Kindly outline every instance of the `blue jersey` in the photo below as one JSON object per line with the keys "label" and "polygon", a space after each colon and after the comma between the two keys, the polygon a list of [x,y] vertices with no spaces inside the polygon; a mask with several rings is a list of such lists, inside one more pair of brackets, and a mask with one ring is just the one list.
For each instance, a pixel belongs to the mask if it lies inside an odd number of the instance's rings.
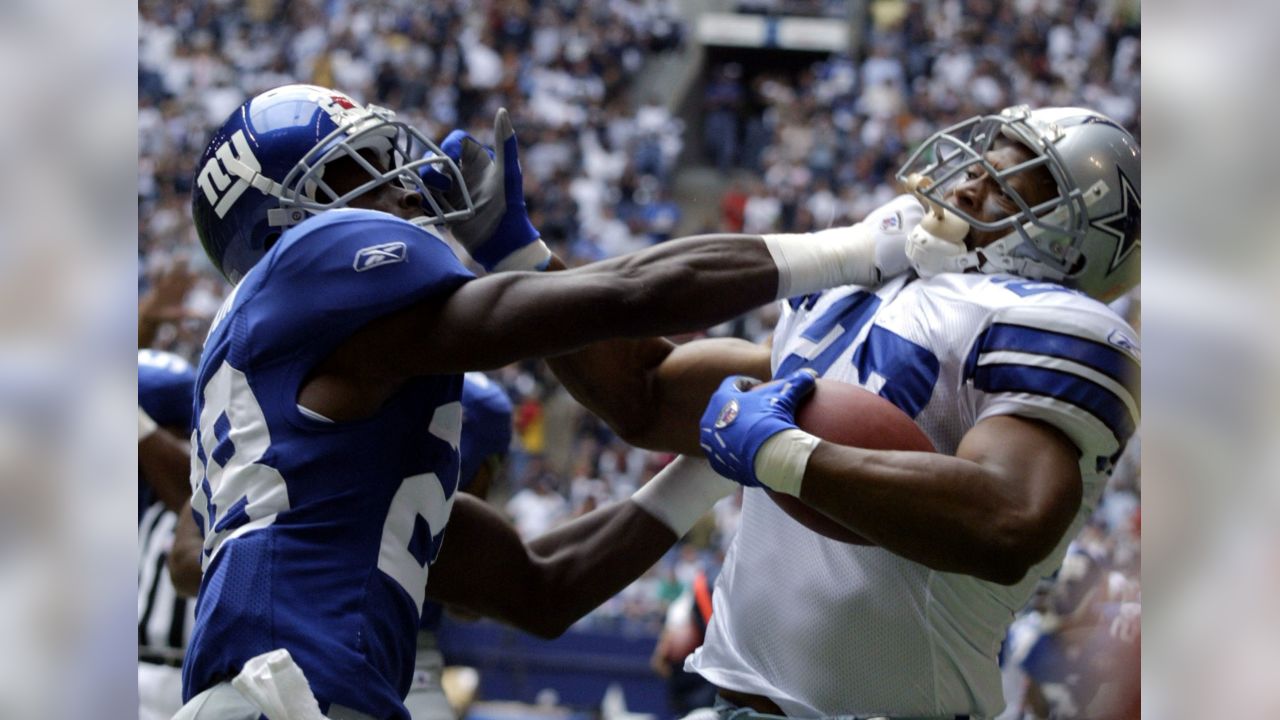
{"label": "blue jersey", "polygon": [[346,209],[326,212],[287,231],[231,293],[211,328],[198,370],[193,505],[204,539],[204,573],[196,610],[196,624],[184,667],[184,700],[237,674],[246,660],[276,648],[287,648],[305,673],[324,711],[334,703],[382,718],[409,718],[401,700],[409,689],[428,566],[438,552],[458,481],[462,375],[432,375],[411,379],[369,419],[334,423],[296,403],[307,374],[349,337],[372,320],[424,300],[448,294],[473,277],[441,239],[425,230],[381,212]]}
{"label": "blue jersey", "polygon": [[[481,372],[467,372],[464,377],[462,400],[463,411],[460,450],[460,475],[459,490],[468,488],[485,460],[494,455],[504,455],[508,452],[512,437],[512,405],[504,390]],[[420,623],[421,629],[433,631],[439,627],[442,614],[442,605],[429,601],[424,604]]]}
{"label": "blue jersey", "polygon": [[[192,400],[196,378],[194,370],[186,360],[172,353],[147,349],[138,352],[138,403],[159,426],[186,434],[191,429],[192,409]],[[139,477],[139,515],[140,521],[149,506],[158,499],[149,484]]]}

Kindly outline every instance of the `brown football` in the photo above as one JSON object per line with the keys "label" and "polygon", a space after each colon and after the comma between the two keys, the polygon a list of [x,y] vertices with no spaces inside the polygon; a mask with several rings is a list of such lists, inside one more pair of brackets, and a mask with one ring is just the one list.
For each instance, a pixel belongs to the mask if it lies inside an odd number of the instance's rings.
{"label": "brown football", "polygon": [[[936,451],[930,440],[913,420],[888,400],[857,386],[829,379],[818,379],[814,390],[799,408],[796,417],[799,428],[827,441],[848,446],[880,450]],[[813,531],[831,539],[851,544],[866,545],[874,544],[795,497],[765,489],[771,499],[791,517]]]}

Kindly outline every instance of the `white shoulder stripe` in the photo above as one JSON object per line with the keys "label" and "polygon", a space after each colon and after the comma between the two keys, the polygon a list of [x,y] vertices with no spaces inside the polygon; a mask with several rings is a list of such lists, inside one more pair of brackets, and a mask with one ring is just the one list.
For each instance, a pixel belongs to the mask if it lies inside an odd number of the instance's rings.
{"label": "white shoulder stripe", "polygon": [[[1113,432],[1100,420],[1090,413],[1071,404],[1047,396],[1023,393],[1002,394],[1006,399],[994,401],[985,406],[976,421],[980,421],[996,415],[1016,415],[1040,419],[1060,429],[1083,450],[1093,447],[1101,457],[1112,456],[1120,447]],[[1082,463],[1091,458],[1081,457]]]}

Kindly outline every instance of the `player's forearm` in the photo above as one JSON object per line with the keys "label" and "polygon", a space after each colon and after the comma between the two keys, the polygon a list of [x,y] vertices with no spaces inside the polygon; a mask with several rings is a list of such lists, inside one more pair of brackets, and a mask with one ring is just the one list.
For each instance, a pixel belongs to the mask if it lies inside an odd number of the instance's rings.
{"label": "player's forearm", "polygon": [[595,511],[529,543],[538,569],[536,591],[539,625],[534,631],[549,637],[558,636],[579,619],[621,591],[658,561],[678,539],[671,529],[632,502],[621,502]]}
{"label": "player's forearm", "polygon": [[557,633],[622,589],[646,570],[722,498],[734,492],[735,484],[719,476],[702,458],[683,456],[674,460],[635,493],[629,501],[602,508],[528,543],[538,569],[536,586],[543,601],[538,617],[550,623],[551,630]]}
{"label": "player's forearm", "polygon": [[189,505],[178,511],[178,521],[175,528],[174,539],[167,561],[167,566],[175,589],[181,597],[196,597],[202,577],[201,557],[203,541]]}
{"label": "player's forearm", "polygon": [[446,540],[432,568],[426,590],[430,598],[499,620],[542,637],[557,637],[572,624],[643,574],[677,539],[673,530],[632,502],[621,503],[590,513],[525,544],[512,527],[494,508],[468,495],[457,496]]}
{"label": "player's forearm", "polygon": [[190,446],[188,442],[161,428],[141,440],[138,447],[139,467],[141,475],[168,509],[178,511],[189,507],[191,493],[189,481],[190,469]]}
{"label": "player's forearm", "polygon": [[663,338],[612,340],[594,343],[578,351],[548,358],[547,363],[558,379],[577,401],[610,426],[616,434],[630,444],[651,449],[680,449],[646,441],[664,414],[658,402],[654,373],[675,346]]}
{"label": "player's forearm", "polygon": [[547,360],[553,370],[577,400],[603,419],[628,443],[645,448],[700,456],[702,452],[698,444],[698,421],[712,393],[726,375],[741,374],[763,378],[770,374],[770,357],[767,348],[734,338],[699,339],[677,346],[663,340],[611,341],[595,344],[582,351]]}
{"label": "player's forearm", "polygon": [[562,272],[500,272],[465,284],[447,298],[394,313],[356,334],[346,345],[350,358],[341,361],[368,374],[366,358],[377,358],[377,374],[394,380],[415,375],[490,369],[532,357],[550,357],[579,350],[590,344],[612,338],[642,338],[695,331],[732,318],[774,298],[780,275],[763,241],[749,236],[717,236],[709,238],[674,241],[634,254]]}
{"label": "player's forearm", "polygon": [[888,550],[936,570],[968,574],[1002,584],[1014,584],[1057,543],[1035,542],[1032,535],[1060,537],[1065,526],[1054,533],[1030,527],[1032,504],[1023,483],[1012,482],[977,463],[956,457],[931,453],[863,450],[823,442],[813,452],[806,467],[800,497],[804,502]]}
{"label": "player's forearm", "polygon": [[742,313],[776,299],[780,280],[779,269],[765,244],[758,236],[736,235],[709,235],[667,242],[642,251],[567,271],[560,276],[573,276],[587,282],[604,282],[610,287],[596,308],[600,321],[612,329],[611,336],[638,337],[675,334],[699,330],[733,318]]}

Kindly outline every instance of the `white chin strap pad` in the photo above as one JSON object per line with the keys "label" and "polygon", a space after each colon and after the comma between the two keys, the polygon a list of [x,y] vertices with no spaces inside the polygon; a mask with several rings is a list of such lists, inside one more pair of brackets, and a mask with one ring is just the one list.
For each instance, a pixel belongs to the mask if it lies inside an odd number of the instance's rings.
{"label": "white chin strap pad", "polygon": [[944,209],[941,217],[930,211],[926,211],[921,221],[909,234],[906,246],[906,254],[913,268],[923,279],[947,272],[957,272],[965,270],[968,251],[963,241],[969,230],[969,224],[954,214]]}

